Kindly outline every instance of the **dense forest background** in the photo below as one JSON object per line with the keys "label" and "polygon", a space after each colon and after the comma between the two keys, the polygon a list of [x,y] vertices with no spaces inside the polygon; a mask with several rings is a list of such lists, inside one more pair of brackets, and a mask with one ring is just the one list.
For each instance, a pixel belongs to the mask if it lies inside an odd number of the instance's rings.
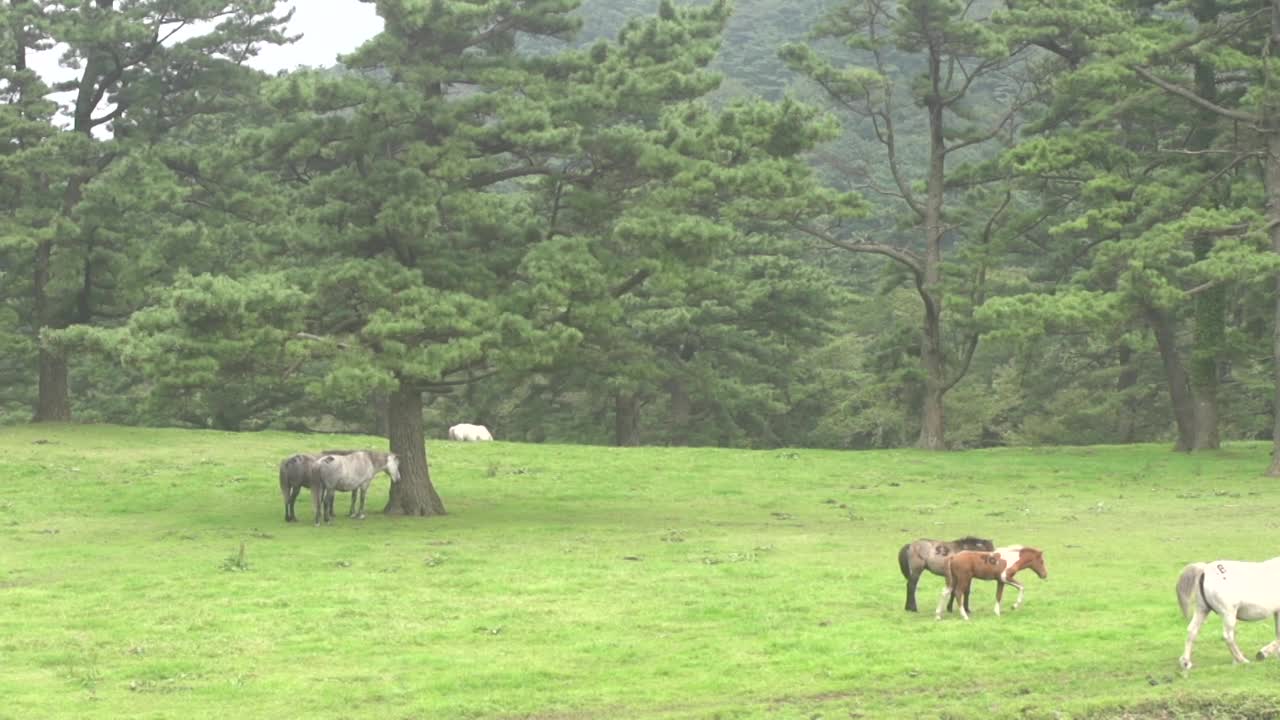
{"label": "dense forest background", "polygon": [[[499,439],[544,442],[875,448],[1167,441],[1182,450],[1214,448],[1224,438],[1270,438],[1275,427],[1276,281],[1280,217],[1280,63],[1280,0],[1008,2],[772,0],[678,4],[631,0],[377,1],[387,29],[333,69],[266,76],[242,64],[256,45],[284,40],[273,2],[9,0],[0,10],[0,421],[65,420],[246,430],[274,428],[379,432],[401,447],[462,421],[487,424]],[[52,89],[26,68],[28,54],[61,42],[78,79]],[[197,22],[206,33],[172,34]]]}

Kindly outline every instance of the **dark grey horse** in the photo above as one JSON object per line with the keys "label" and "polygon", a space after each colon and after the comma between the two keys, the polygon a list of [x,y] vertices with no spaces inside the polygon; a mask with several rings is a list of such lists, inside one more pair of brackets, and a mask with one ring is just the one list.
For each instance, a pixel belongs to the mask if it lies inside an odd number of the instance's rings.
{"label": "dark grey horse", "polygon": [[[989,552],[994,550],[994,545],[991,540],[968,536],[949,542],[927,539],[919,539],[902,547],[899,552],[899,565],[907,584],[906,601],[905,610],[910,611],[918,611],[916,600],[916,591],[919,578],[925,569],[939,576],[945,576],[946,559],[954,553],[968,550]],[[951,610],[951,600],[947,608]],[[965,609],[968,610],[966,597]]]}
{"label": "dark grey horse", "polygon": [[317,460],[321,456],[310,454],[295,454],[282,461],[279,467],[279,483],[285,506],[285,522],[293,522],[297,520],[294,508],[295,502],[303,487],[311,489],[318,476]]}
{"label": "dark grey horse", "polygon": [[[326,523],[333,518],[334,494],[338,491],[353,491],[353,501],[350,517],[364,518],[365,496],[374,476],[381,472],[386,472],[393,483],[400,481],[399,458],[393,453],[374,451],[354,451],[343,454],[325,454],[316,459],[311,483],[313,504],[315,511],[315,524],[320,525],[322,518]],[[357,496],[359,500],[359,509],[357,514],[356,503]]]}

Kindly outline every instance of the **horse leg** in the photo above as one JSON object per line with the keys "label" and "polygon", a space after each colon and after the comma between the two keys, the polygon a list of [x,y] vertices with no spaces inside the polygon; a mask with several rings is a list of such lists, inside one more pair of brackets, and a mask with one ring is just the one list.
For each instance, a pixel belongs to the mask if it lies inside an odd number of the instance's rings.
{"label": "horse leg", "polygon": [[363,520],[366,516],[364,510],[367,494],[368,484],[358,489],[359,497],[359,509],[356,517]]}
{"label": "horse leg", "polygon": [[334,507],[336,495],[336,489],[325,489],[324,499],[325,523],[333,521],[335,517]]}
{"label": "horse leg", "polygon": [[1223,636],[1236,663],[1248,663],[1249,661],[1240,650],[1235,640],[1235,630],[1237,619],[1237,608],[1228,606],[1222,614],[1223,620]]}
{"label": "horse leg", "polygon": [[907,580],[905,610],[914,612],[918,612],[916,597],[918,582],[924,569],[915,569],[913,568],[910,575]]}
{"label": "horse leg", "polygon": [[1272,614],[1276,624],[1276,640],[1260,649],[1256,656],[1256,660],[1264,660],[1275,654],[1280,647],[1280,612]]}
{"label": "horse leg", "polygon": [[1202,626],[1208,615],[1208,610],[1198,604],[1188,627],[1188,634],[1184,648],[1184,652],[1179,659],[1179,663],[1183,670],[1189,670],[1192,666],[1191,658],[1193,647]]}
{"label": "horse leg", "polygon": [[1001,601],[1005,585],[1009,585],[1015,587],[1018,591],[1018,597],[1012,609],[1016,610],[1021,606],[1023,597],[1024,585],[1017,581],[1010,579],[1008,580],[998,581],[996,612],[997,616],[1001,614]]}
{"label": "horse leg", "polygon": [[356,508],[359,492],[359,488],[352,491],[351,499],[351,503],[348,515],[350,519],[356,517]]}
{"label": "horse leg", "polygon": [[957,606],[958,605],[963,619],[967,621],[971,619],[968,608],[969,597],[972,584],[972,578],[965,580],[957,580],[957,587],[955,593],[958,598]]}
{"label": "horse leg", "polygon": [[297,522],[296,509],[296,500],[300,494],[302,487],[301,485],[296,485],[292,487],[288,498],[286,520],[289,522]]}
{"label": "horse leg", "polygon": [[317,484],[312,487],[311,492],[315,516],[314,525],[320,527],[324,514],[324,489],[322,485]]}
{"label": "horse leg", "polygon": [[935,612],[935,620],[942,620],[944,606],[948,605],[947,598],[953,598],[953,588],[949,585],[942,590]]}

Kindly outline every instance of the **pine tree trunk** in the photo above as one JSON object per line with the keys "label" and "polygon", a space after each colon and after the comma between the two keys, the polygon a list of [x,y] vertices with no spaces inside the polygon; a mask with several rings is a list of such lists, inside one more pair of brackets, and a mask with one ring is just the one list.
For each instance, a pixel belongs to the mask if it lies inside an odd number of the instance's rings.
{"label": "pine tree trunk", "polygon": [[618,392],[615,396],[615,440],[618,447],[632,447],[640,445],[639,426],[639,401],[634,393]]}
{"label": "pine tree trunk", "polygon": [[1175,449],[1179,451],[1189,451],[1194,447],[1195,429],[1195,405],[1191,396],[1189,379],[1177,351],[1176,344],[1176,334],[1171,320],[1165,312],[1147,306],[1144,311],[1155,337],[1165,372],[1166,380],[1178,436]]}
{"label": "pine tree trunk", "polygon": [[[1195,334],[1191,356],[1190,381],[1194,404],[1194,425],[1193,450],[1216,449],[1220,448],[1218,399],[1219,381],[1219,359],[1225,346],[1226,330],[1226,287],[1219,286],[1203,291],[1194,299]],[[1221,124],[1213,111],[1201,108],[1196,130],[1188,138],[1188,149],[1195,151],[1210,150]],[[1208,62],[1197,60],[1193,65],[1197,94],[1213,103],[1218,101],[1216,69]],[[1200,24],[1207,25],[1216,22],[1219,12],[1216,0],[1195,0],[1192,13]],[[1214,246],[1214,241],[1207,237],[1198,237],[1193,242],[1193,250],[1197,260],[1207,259]],[[1206,154],[1201,157],[1202,172],[1213,174],[1221,163],[1213,154]],[[1216,191],[1211,196],[1218,200]]]}
{"label": "pine tree trunk", "polygon": [[941,61],[938,55],[931,53],[929,71],[935,92],[925,99],[929,110],[930,162],[923,218],[926,236],[923,282],[918,289],[924,305],[924,313],[921,358],[926,375],[926,386],[923,401],[919,447],[931,450],[946,450],[945,437],[944,395],[947,387],[945,357],[942,341],[942,309],[940,288],[941,284],[942,244],[944,236],[943,215],[945,171],[945,143],[942,99],[935,93],[941,82]]}
{"label": "pine tree trunk", "polygon": [[[1120,372],[1117,379],[1116,390],[1123,398],[1137,383],[1138,375],[1137,368],[1133,365],[1131,348],[1121,344],[1118,350],[1118,362],[1120,366]],[[1120,436],[1123,443],[1128,444],[1136,442],[1136,426],[1137,404],[1132,397],[1124,399],[1124,415],[1120,421]]]}
{"label": "pine tree trunk", "polygon": [[[1280,253],[1280,131],[1274,130],[1266,134],[1265,161],[1266,216],[1273,252]],[[1280,478],[1280,275],[1277,274],[1273,324],[1273,442],[1271,463],[1266,475]],[[1264,96],[1262,126],[1272,128],[1280,121],[1280,97],[1273,88]],[[1280,0],[1271,0],[1271,48],[1280,48]]]}
{"label": "pine tree trunk", "polygon": [[[38,381],[38,397],[33,416],[33,422],[66,422],[71,420],[68,372],[66,358],[41,348],[38,357],[39,372]],[[52,240],[44,240],[36,248],[33,276],[33,298],[36,338],[41,330],[49,325],[47,286],[49,280],[52,249]]]}
{"label": "pine tree trunk", "polygon": [[402,381],[400,387],[390,395],[388,402],[388,419],[390,450],[398,456],[401,475],[399,483],[392,483],[390,497],[384,512],[391,515],[425,516],[442,515],[446,513],[443,503],[431,482],[422,425],[423,406],[421,392],[415,387]]}
{"label": "pine tree trunk", "polygon": [[[1190,388],[1193,399],[1193,427],[1192,450],[1211,450],[1220,448],[1219,423],[1219,382],[1220,366],[1219,357],[1226,343],[1226,287],[1215,287],[1202,292],[1195,300],[1195,335],[1191,357]],[[1201,249],[1207,257],[1208,248],[1197,248],[1198,254]]]}
{"label": "pine tree trunk", "polygon": [[[1265,180],[1267,194],[1266,215],[1273,252],[1280,254],[1280,132],[1272,132],[1267,135]],[[1271,462],[1266,475],[1280,478],[1280,274],[1276,281],[1273,327],[1273,442]],[[1273,0],[1272,21],[1273,38],[1280,46],[1280,0]],[[1280,108],[1275,108],[1272,122],[1280,121]]]}
{"label": "pine tree trunk", "polygon": [[668,436],[670,445],[684,446],[689,444],[689,439],[691,412],[691,401],[687,387],[683,379],[675,377],[668,380],[665,387],[669,395],[669,419]]}
{"label": "pine tree trunk", "polygon": [[65,358],[42,349],[39,353],[39,383],[37,404],[33,418],[33,422],[67,422],[71,420],[69,393],[68,366]]}
{"label": "pine tree trunk", "polygon": [[917,444],[920,448],[932,450],[946,450],[945,437],[944,397],[945,389],[943,384],[944,366],[941,344],[941,330],[939,324],[927,309],[922,347],[922,361],[926,372],[925,391],[923,399],[920,436]]}

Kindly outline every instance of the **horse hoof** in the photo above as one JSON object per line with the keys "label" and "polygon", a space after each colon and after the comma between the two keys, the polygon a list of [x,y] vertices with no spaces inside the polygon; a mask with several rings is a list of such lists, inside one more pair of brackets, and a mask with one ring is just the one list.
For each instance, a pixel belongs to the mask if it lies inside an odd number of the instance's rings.
{"label": "horse hoof", "polygon": [[1179,657],[1179,664],[1183,671],[1189,671],[1193,666],[1193,665],[1189,658],[1185,657]]}
{"label": "horse hoof", "polygon": [[1256,660],[1260,661],[1264,661],[1267,657],[1261,649],[1256,655]]}

